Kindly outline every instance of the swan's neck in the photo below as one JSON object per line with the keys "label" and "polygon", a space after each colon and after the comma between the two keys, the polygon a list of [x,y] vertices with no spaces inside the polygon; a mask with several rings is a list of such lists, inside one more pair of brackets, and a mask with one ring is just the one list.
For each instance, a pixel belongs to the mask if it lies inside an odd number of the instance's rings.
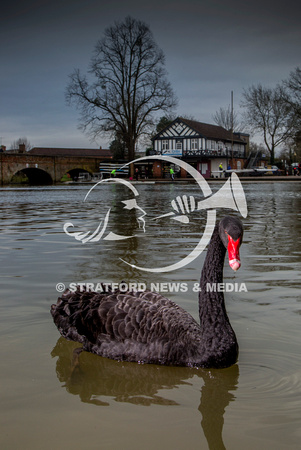
{"label": "swan's neck", "polygon": [[200,309],[205,300],[206,304],[210,300],[214,302],[218,301],[219,303],[224,301],[224,297],[222,292],[214,292],[214,287],[223,282],[223,272],[224,262],[226,250],[220,238],[218,230],[218,226],[216,226],[212,237],[208,247],[207,253],[202,271],[200,283],[201,290],[200,297]]}
{"label": "swan's neck", "polygon": [[[228,352],[237,353],[237,344],[235,334],[230,324],[226,311],[223,292],[218,289],[219,284],[223,282],[223,269],[226,250],[220,238],[218,231],[218,226],[216,226],[208,248],[201,276],[200,285],[201,290],[199,294],[199,303],[200,325],[202,330],[203,342],[203,349],[209,349],[213,357],[223,351],[227,354]],[[231,358],[236,359],[235,355]]]}

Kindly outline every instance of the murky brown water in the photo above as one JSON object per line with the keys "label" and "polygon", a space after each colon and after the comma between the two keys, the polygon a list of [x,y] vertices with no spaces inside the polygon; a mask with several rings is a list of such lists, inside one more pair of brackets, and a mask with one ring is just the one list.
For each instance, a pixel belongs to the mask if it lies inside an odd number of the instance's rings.
{"label": "murky brown water", "polygon": [[[204,258],[204,252],[192,263],[174,272],[162,273],[142,272],[121,261],[145,267],[159,267],[179,261],[193,249],[204,231],[206,214],[198,214],[186,225],[170,220],[153,221],[153,217],[169,211],[171,200],[184,193],[202,198],[202,193],[194,185],[136,185],[139,192],[139,205],[147,212],[145,233],[136,224],[141,212],[124,210],[120,201],[129,197],[120,185],[103,186],[84,201],[88,186],[0,189],[0,215],[1,301],[0,305],[1,411],[0,446],[4,449],[142,449],[191,448],[230,449],[300,449],[301,429],[301,275],[301,184],[296,182],[286,183],[244,183],[249,211],[248,219],[243,219],[245,230],[244,244],[241,250],[242,268],[235,274],[225,267],[225,281],[246,285],[247,291],[225,293],[227,309],[241,348],[238,364],[226,370],[197,370],[116,362],[85,353],[81,354],[79,371],[71,373],[73,351],[78,345],[60,338],[49,313],[50,305],[57,299],[56,283],[93,282],[118,282],[122,280],[147,284],[174,282],[183,283],[187,292],[165,293],[197,318],[197,294],[193,292]],[[121,241],[102,241],[83,244],[62,232],[64,223],[72,221],[77,231],[94,230],[107,211],[112,206],[108,230],[121,235],[137,234],[137,238]],[[218,208],[217,217],[229,212]],[[209,185],[216,192],[222,185]]]}

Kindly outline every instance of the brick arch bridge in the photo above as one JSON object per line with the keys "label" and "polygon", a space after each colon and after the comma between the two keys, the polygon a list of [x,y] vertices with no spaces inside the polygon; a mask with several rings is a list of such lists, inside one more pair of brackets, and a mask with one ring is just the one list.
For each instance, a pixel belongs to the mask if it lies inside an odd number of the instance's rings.
{"label": "brick arch bridge", "polygon": [[[14,175],[21,171],[25,173],[33,184],[46,184],[59,183],[64,174],[77,170],[82,172],[86,171],[92,174],[99,171],[99,164],[102,162],[110,162],[112,157],[107,157],[102,154],[99,156],[81,156],[41,154],[35,154],[30,152],[20,153],[14,153],[4,152],[0,154],[0,181],[1,185],[6,185],[10,183]],[[102,151],[98,150],[99,154]]]}

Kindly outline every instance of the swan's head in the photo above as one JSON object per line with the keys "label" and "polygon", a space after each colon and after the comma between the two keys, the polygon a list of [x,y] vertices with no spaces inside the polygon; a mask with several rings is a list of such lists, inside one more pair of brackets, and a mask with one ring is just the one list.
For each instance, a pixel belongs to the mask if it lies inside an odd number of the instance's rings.
{"label": "swan's head", "polygon": [[243,226],[240,220],[234,217],[226,216],[220,221],[219,226],[219,234],[224,245],[228,251],[229,263],[230,267],[235,271],[239,269],[241,265],[239,252],[239,248],[242,242],[243,234]]}

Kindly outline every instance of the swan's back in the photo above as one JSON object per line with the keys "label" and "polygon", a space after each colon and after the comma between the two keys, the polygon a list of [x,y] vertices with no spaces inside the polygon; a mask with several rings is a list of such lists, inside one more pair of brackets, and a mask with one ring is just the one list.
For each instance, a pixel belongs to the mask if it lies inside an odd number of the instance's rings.
{"label": "swan's back", "polygon": [[235,270],[240,267],[239,247],[242,241],[243,229],[241,222],[237,219],[226,216],[216,226],[209,244],[201,278],[199,298],[199,307],[200,325],[183,309],[170,300],[155,292],[125,292],[115,291],[110,293],[66,292],[51,309],[52,317],[63,337],[83,343],[83,349],[111,359],[170,365],[193,366],[212,368],[228,367],[236,362],[238,355],[238,346],[235,333],[232,328],[226,311],[223,292],[207,290],[207,285],[223,283],[223,268],[226,249],[228,249],[230,266]]}
{"label": "swan's back", "polygon": [[60,332],[64,337],[82,343],[85,350],[113,359],[139,362],[173,365],[194,365],[199,358],[199,353],[201,345],[201,331],[200,327],[193,317],[182,308],[170,300],[157,293],[147,291],[124,293],[117,291],[110,293],[71,292],[67,291],[58,301],[56,305],[52,305],[51,311],[54,321]]}

